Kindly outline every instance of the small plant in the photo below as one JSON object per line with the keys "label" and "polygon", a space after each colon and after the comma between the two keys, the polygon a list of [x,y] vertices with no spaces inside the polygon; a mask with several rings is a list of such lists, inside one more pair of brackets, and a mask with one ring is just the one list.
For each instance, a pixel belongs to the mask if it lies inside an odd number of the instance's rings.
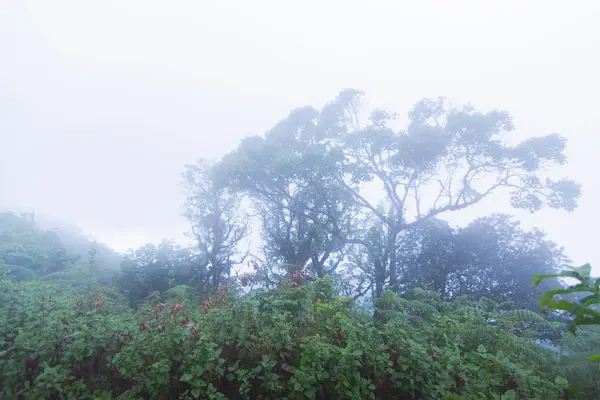
{"label": "small plant", "polygon": [[[600,278],[595,278],[591,277],[591,264],[586,264],[574,269],[563,271],[557,274],[540,275],[536,275],[533,280],[533,287],[537,286],[543,279],[554,278],[575,278],[578,282],[563,289],[558,289],[549,291],[542,295],[539,300],[540,307],[544,310],[550,309],[554,310],[567,312],[571,318],[567,326],[571,332],[576,333],[576,329],[581,326],[600,325],[600,312],[597,307],[600,303]],[[555,296],[586,294],[588,295],[576,301],[570,301],[563,298],[556,300]],[[589,361],[600,361],[600,353],[591,356]]]}

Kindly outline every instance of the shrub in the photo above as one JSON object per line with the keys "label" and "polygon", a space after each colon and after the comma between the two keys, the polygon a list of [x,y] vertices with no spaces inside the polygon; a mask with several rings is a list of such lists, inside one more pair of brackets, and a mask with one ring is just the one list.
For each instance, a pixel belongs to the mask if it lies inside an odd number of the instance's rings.
{"label": "shrub", "polygon": [[410,300],[388,292],[378,303],[385,320],[376,322],[370,315],[357,309],[351,300],[335,295],[330,277],[297,287],[287,284],[277,289],[236,294],[234,288],[223,290],[201,303],[192,298],[182,298],[180,291],[165,298],[154,294],[134,312],[111,297],[109,290],[96,291],[88,296],[67,295],[50,284],[37,281],[21,282],[3,295],[0,327],[2,398],[140,399],[382,399],[386,398],[431,399],[562,398],[568,381],[558,373],[566,363],[551,351],[542,349],[529,337],[515,333],[518,326],[533,331],[547,328],[547,321],[528,311],[499,312],[493,302],[461,299],[447,303],[419,289]]}

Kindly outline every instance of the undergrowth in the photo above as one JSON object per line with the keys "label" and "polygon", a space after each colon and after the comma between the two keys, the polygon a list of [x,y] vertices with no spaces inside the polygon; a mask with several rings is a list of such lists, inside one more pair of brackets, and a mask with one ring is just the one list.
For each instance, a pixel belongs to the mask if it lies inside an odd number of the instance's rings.
{"label": "undergrowth", "polygon": [[[583,374],[593,374],[588,364],[577,362],[577,356],[561,356],[536,344],[535,340],[545,333],[552,334],[561,327],[528,310],[506,311],[491,301],[461,298],[451,302],[442,301],[436,294],[418,289],[407,299],[387,291],[377,304],[381,317],[375,320],[347,298],[336,296],[330,278],[299,286],[287,285],[276,289],[241,294],[226,286],[206,300],[186,295],[186,287],[178,287],[162,296],[154,293],[134,313],[117,293],[106,288],[84,295],[74,295],[44,281],[3,282],[0,322],[0,371],[2,375],[1,398],[20,399],[390,399],[557,399],[576,394],[570,382]],[[578,393],[585,397],[592,389],[588,379]],[[578,342],[569,336],[573,350]]]}

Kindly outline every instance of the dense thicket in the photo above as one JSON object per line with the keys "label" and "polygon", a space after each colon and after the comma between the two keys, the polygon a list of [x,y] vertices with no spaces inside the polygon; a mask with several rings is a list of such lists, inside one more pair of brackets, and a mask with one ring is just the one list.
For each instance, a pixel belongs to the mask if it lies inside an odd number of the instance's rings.
{"label": "dense thicket", "polygon": [[[511,144],[504,139],[514,128],[506,112],[479,112],[470,107],[453,108],[443,99],[421,101],[411,110],[406,128],[395,129],[397,115],[381,110],[366,113],[362,92],[347,89],[320,110],[308,106],[293,111],[264,135],[245,138],[238,148],[213,164],[203,161],[184,167],[183,180],[187,198],[183,208],[195,245],[187,249],[167,240],[125,253],[117,269],[114,254],[76,234],[49,232],[37,226],[32,215],[0,214],[1,313],[0,318],[0,363],[3,398],[158,399],[195,398],[335,399],[392,398],[431,399],[521,399],[598,398],[600,379],[593,351],[600,347],[600,331],[591,324],[597,297],[572,297],[595,288],[593,284],[568,289],[558,280],[533,278],[537,275],[550,276],[571,266],[562,249],[538,230],[528,231],[509,215],[495,214],[478,219],[460,228],[443,221],[444,214],[462,210],[502,191],[509,192],[512,206],[535,212],[545,206],[572,211],[581,192],[576,182],[546,176],[545,167],[565,163],[563,138],[555,134]],[[261,228],[259,249],[245,247],[255,221]],[[543,293],[571,296],[572,306]],[[586,325],[573,334],[571,319]],[[538,298],[546,305],[556,310],[541,313]]]}

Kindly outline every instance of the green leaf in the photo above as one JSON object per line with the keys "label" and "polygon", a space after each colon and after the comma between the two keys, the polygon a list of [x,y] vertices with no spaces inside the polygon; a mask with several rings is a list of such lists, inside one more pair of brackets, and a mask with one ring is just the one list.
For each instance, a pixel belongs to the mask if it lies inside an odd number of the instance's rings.
{"label": "green leaf", "polygon": [[542,280],[547,278],[562,277],[570,277],[579,279],[582,277],[581,276],[578,271],[570,270],[566,270],[556,274],[541,274],[535,275],[532,281],[532,286],[537,286]]}
{"label": "green leaf", "polygon": [[561,277],[561,274],[539,274],[535,275],[532,282],[532,286],[535,287],[544,279],[549,278],[557,277]]}
{"label": "green leaf", "polygon": [[583,307],[589,307],[590,305],[599,304],[600,304],[600,295],[596,294],[591,294],[593,295],[590,295],[581,300],[580,302]]}
{"label": "green leaf", "polygon": [[557,375],[554,381],[556,385],[563,386],[569,385],[568,384],[568,380],[565,378],[559,375]]}
{"label": "green leaf", "polygon": [[186,373],[181,377],[180,381],[185,382],[187,382],[193,379],[193,375],[188,373]]}
{"label": "green leaf", "polygon": [[191,390],[191,393],[194,398],[198,398],[200,396],[201,392],[201,390],[197,388]]}
{"label": "green leaf", "polygon": [[512,389],[507,391],[502,394],[501,399],[504,400],[515,400],[516,398],[516,393],[514,389]]}
{"label": "green leaf", "polygon": [[576,270],[581,276],[586,278],[590,277],[591,271],[591,265],[588,263],[585,264],[577,268],[576,269]]}
{"label": "green leaf", "polygon": [[487,350],[483,344],[481,344],[477,347],[477,351],[480,353],[486,353],[487,351]]}
{"label": "green leaf", "polygon": [[299,382],[295,382],[294,385],[294,389],[295,391],[299,391],[300,390],[302,386]]}
{"label": "green leaf", "polygon": [[599,361],[600,361],[600,354],[594,354],[596,355],[592,355],[589,360],[592,362]]}

